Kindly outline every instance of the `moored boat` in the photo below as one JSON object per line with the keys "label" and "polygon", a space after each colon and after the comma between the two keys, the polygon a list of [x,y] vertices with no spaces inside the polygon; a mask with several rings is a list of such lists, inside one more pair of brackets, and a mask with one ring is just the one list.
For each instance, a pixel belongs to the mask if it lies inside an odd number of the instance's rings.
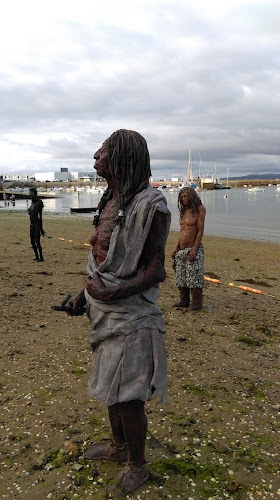
{"label": "moored boat", "polygon": [[227,189],[227,186],[224,185],[218,182],[214,184],[213,188],[216,189]]}
{"label": "moored boat", "polygon": [[97,207],[72,207],[74,208],[70,208],[70,212],[73,213],[86,213],[95,212],[97,209]]}
{"label": "moored boat", "polygon": [[246,190],[249,192],[262,192],[266,191],[264,189],[257,186],[255,187],[250,187]]}

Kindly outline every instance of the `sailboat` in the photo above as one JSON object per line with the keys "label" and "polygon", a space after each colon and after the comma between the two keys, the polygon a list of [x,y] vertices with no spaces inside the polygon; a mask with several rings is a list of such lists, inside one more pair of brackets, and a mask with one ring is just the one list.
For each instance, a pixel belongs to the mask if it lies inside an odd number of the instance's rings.
{"label": "sailboat", "polygon": [[190,187],[197,188],[197,184],[194,181],[192,170],[192,159],[191,152],[189,149],[189,157],[187,170],[185,178],[181,186],[182,187]]}
{"label": "sailboat", "polygon": [[229,168],[227,168],[227,183],[225,187],[227,188],[225,189],[231,189],[231,187],[228,183],[229,179]]}
{"label": "sailboat", "polygon": [[220,181],[216,176],[216,172],[215,175],[214,189],[231,189],[231,186],[228,185],[228,179],[229,173],[229,169],[227,169],[227,184],[225,185],[220,183]]}

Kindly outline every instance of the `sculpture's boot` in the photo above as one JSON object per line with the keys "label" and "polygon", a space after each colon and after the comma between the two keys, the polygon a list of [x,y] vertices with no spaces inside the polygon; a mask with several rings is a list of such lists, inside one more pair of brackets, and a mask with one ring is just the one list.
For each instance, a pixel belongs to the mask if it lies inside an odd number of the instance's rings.
{"label": "sculpture's boot", "polygon": [[173,304],[173,307],[188,307],[190,302],[190,289],[188,288],[179,288],[180,297],[180,301],[176,303]]}
{"label": "sculpture's boot", "polygon": [[109,443],[105,444],[98,444],[94,445],[90,448],[84,452],[83,457],[90,460],[106,460],[122,462],[127,460],[128,453],[127,451],[127,447],[123,430],[122,421],[119,412],[119,404],[117,403],[108,407],[108,412],[112,430],[112,434],[113,436]]}
{"label": "sculpture's boot", "polygon": [[202,288],[191,289],[192,298],[192,302],[190,308],[191,311],[194,311],[202,309],[203,296],[203,292]]}
{"label": "sculpture's boot", "polygon": [[144,402],[136,400],[125,403],[119,403],[120,414],[122,419],[123,427],[128,450],[128,462],[122,471],[118,474],[116,478],[106,489],[106,494],[112,498],[121,498],[136,490],[148,480],[150,474],[145,464],[145,443],[147,428],[147,420],[144,411]]}

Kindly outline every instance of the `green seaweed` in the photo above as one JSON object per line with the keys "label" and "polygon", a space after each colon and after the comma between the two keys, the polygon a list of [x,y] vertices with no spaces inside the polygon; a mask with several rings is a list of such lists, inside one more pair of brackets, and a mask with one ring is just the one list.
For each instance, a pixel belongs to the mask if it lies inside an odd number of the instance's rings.
{"label": "green seaweed", "polygon": [[202,386],[193,384],[187,382],[183,382],[180,387],[181,387],[181,389],[185,390],[193,394],[196,394],[204,397],[208,397],[208,398],[212,397],[212,394],[204,388]]}
{"label": "green seaweed", "polygon": [[[224,492],[225,486],[228,482],[232,481],[232,476],[229,477],[225,466],[215,463],[199,463],[193,456],[186,459],[182,458],[174,458],[160,459],[152,465],[152,469],[157,473],[164,476],[173,474],[177,476],[188,477],[191,481],[195,481],[196,485],[196,492],[201,500],[208,499],[210,496],[215,495],[215,499],[217,494]],[[178,493],[180,493],[178,489],[174,485],[173,488]],[[181,493],[187,494],[185,489]],[[234,497],[238,499],[239,495]]]}
{"label": "green seaweed", "polygon": [[239,342],[245,343],[246,345],[254,347],[257,347],[262,345],[262,342],[258,340],[253,339],[250,337],[246,335],[240,335],[235,339]]}
{"label": "green seaweed", "polygon": [[260,389],[256,383],[252,381],[245,383],[245,384],[247,391],[251,397],[255,397],[257,399],[261,400],[265,399],[265,395]]}
{"label": "green seaweed", "polygon": [[240,447],[235,453],[235,455],[236,461],[244,463],[247,465],[254,465],[254,466],[260,463],[260,458],[256,449],[254,448],[244,447]]}

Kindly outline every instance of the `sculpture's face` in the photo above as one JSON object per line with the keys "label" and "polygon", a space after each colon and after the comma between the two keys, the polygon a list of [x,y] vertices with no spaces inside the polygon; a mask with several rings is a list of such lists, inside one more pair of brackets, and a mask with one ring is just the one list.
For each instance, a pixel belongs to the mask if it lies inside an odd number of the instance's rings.
{"label": "sculpture's face", "polygon": [[183,193],[180,194],[180,201],[183,206],[189,206],[191,201],[191,195],[190,190],[186,189]]}
{"label": "sculpture's face", "polygon": [[35,190],[30,190],[30,198],[33,202],[36,198],[36,192],[33,191]]}
{"label": "sculpture's face", "polygon": [[93,156],[95,160],[94,168],[95,168],[98,175],[106,179],[107,181],[108,176],[110,176],[109,164],[108,153],[108,138],[103,144],[101,148],[95,152],[94,156]]}

